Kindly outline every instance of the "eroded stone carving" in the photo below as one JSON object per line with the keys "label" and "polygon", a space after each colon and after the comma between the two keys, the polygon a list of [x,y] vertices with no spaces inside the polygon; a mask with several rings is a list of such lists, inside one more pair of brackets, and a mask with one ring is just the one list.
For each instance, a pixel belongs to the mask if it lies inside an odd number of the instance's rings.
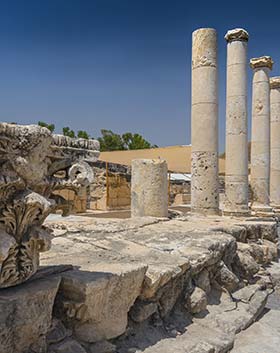
{"label": "eroded stone carving", "polygon": [[225,38],[225,39],[227,42],[238,41],[248,41],[249,37],[249,35],[247,31],[241,28],[237,28],[230,30],[226,33]]}
{"label": "eroded stone carving", "polygon": [[274,76],[276,77],[271,77],[270,80],[270,88],[273,89],[279,89],[280,87],[280,76]]}
{"label": "eroded stone carving", "polygon": [[264,67],[268,67],[271,71],[274,63],[271,57],[269,56],[261,56],[263,57],[253,58],[250,61],[250,67],[253,69],[262,68]]}
{"label": "eroded stone carving", "polygon": [[53,191],[67,188],[77,192],[80,187],[89,185],[93,180],[93,173],[89,163],[96,161],[98,157],[99,144],[96,140],[73,139],[59,135],[52,135],[48,129],[33,125],[25,126],[5,123],[0,123],[0,196],[1,200],[0,209],[0,288],[12,286],[23,282],[29,278],[37,271],[39,264],[39,253],[50,249],[50,231],[42,225],[47,216],[54,210],[61,207],[56,201],[57,197],[53,196]]}

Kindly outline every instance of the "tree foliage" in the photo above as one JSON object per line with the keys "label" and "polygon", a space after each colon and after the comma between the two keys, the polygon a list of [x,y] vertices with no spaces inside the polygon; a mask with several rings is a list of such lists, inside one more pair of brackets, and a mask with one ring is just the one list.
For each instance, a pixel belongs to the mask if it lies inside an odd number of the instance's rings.
{"label": "tree foliage", "polygon": [[129,132],[125,133],[121,135],[117,134],[110,130],[101,129],[101,134],[102,136],[98,138],[100,145],[100,150],[103,151],[127,150],[145,149],[150,148],[157,147],[156,145],[152,145],[139,134],[133,134]]}
{"label": "tree foliage", "polygon": [[38,125],[42,127],[44,127],[48,129],[52,132],[54,132],[55,129],[55,125],[53,124],[49,124],[43,121],[38,121]]}
{"label": "tree foliage", "polygon": [[121,135],[113,133],[111,130],[101,129],[101,137],[98,137],[98,140],[100,144],[100,151],[110,151],[121,150],[125,150],[125,148],[123,140]]}
{"label": "tree foliage", "polygon": [[79,138],[88,139],[90,138],[90,136],[87,132],[83,130],[79,130],[77,133],[77,137]]}
{"label": "tree foliage", "polygon": [[[100,150],[103,151],[131,150],[153,148],[158,146],[152,144],[146,140],[145,140],[143,136],[137,133],[127,132],[121,135],[113,132],[113,130],[101,129],[101,136],[97,138],[100,143]],[[91,138],[89,133],[84,130],[78,130],[77,134],[71,128],[67,126],[62,128],[63,135],[73,138],[77,137],[87,139]],[[48,128],[53,133],[55,129],[55,124],[49,124],[43,121],[39,121],[37,125]]]}
{"label": "tree foliage", "polygon": [[62,132],[63,130],[63,135],[66,136],[73,138],[76,137],[75,134],[75,132],[68,127],[63,127]]}

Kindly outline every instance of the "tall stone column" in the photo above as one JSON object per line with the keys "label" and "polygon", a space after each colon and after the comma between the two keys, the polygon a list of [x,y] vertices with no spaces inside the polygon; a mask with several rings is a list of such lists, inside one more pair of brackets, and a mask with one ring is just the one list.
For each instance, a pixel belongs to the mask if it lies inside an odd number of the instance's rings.
{"label": "tall stone column", "polygon": [[217,35],[215,30],[210,28],[202,28],[193,32],[192,41],[192,126],[191,133],[192,153],[191,157],[192,161],[191,200],[191,208],[193,213],[198,213],[208,215],[219,213],[218,150],[218,91],[217,87],[218,83],[217,72]]}
{"label": "tall stone column", "polygon": [[243,29],[238,29],[229,30],[225,36],[227,43],[227,67],[226,126],[226,162],[225,185],[225,197],[224,214],[241,215],[248,214],[248,148],[247,125],[247,44],[249,36],[247,32]]}
{"label": "tall stone column", "polygon": [[270,88],[269,75],[273,65],[272,57],[266,56],[251,59],[250,65],[253,70],[252,110],[252,120],[251,165],[251,177],[252,199],[252,210],[260,213],[271,211],[269,196],[270,161]]}
{"label": "tall stone column", "polygon": [[272,77],[270,80],[270,104],[271,114],[270,118],[271,136],[271,153],[270,176],[270,198],[271,206],[279,211],[280,207],[280,77]]}
{"label": "tall stone column", "polygon": [[137,159],[132,161],[131,197],[131,217],[138,217],[148,216],[157,217],[168,217],[168,178],[167,174],[168,170],[166,161],[161,159]]}

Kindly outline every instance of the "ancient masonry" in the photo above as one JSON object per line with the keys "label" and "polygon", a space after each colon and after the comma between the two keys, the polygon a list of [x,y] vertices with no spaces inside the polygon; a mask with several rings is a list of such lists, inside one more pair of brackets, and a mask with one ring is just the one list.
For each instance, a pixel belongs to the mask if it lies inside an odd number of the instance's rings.
{"label": "ancient masonry", "polygon": [[227,43],[227,77],[226,116],[226,164],[225,187],[225,205],[224,214],[242,215],[248,213],[248,149],[247,126],[247,51],[248,33],[243,29],[229,30],[225,36]]}
{"label": "ancient masonry", "polygon": [[280,77],[272,77],[270,80],[270,113],[271,141],[271,149],[270,180],[270,194],[271,206],[275,209],[280,209],[280,153]]}
{"label": "ancient masonry", "polygon": [[39,264],[39,253],[50,249],[51,237],[48,229],[42,225],[48,215],[57,208],[65,208],[64,204],[52,194],[53,191],[66,188],[77,191],[81,186],[85,186],[93,182],[93,175],[92,170],[88,163],[97,160],[99,154],[98,149],[98,142],[93,140],[73,139],[59,135],[53,135],[45,128],[33,125],[27,126],[0,123],[0,165],[1,169],[0,180],[0,194],[1,198],[0,213],[0,288],[14,286],[27,280],[37,271]]}
{"label": "ancient masonry", "polygon": [[252,104],[252,131],[251,154],[251,186],[253,195],[252,206],[253,211],[267,212],[271,211],[270,203],[269,190],[270,166],[270,85],[269,80],[270,70],[272,70],[273,62],[270,56],[265,56],[251,59],[250,65],[253,70]]}
{"label": "ancient masonry", "polygon": [[191,132],[192,152],[191,156],[192,160],[191,204],[193,212],[205,214],[217,214],[219,210],[218,171],[218,112],[217,69],[217,35],[215,29],[198,29],[193,33],[192,58],[192,115],[191,119],[192,127]]}
{"label": "ancient masonry", "polygon": [[[226,117],[226,164],[225,187],[225,201],[223,207],[219,204],[218,179],[218,124],[217,71],[217,41],[215,29],[202,28],[193,32],[192,59],[192,171],[191,194],[191,209],[193,213],[209,215],[218,213],[220,209],[226,215],[245,216],[249,214],[248,183],[247,91],[247,48],[249,35],[246,30],[239,28],[228,31],[225,36],[227,43],[227,84]],[[251,171],[250,180],[252,195],[251,210],[256,214],[270,216],[273,210],[269,201],[278,208],[279,202],[279,156],[279,109],[280,104],[279,79],[275,78],[270,81],[269,75],[274,63],[270,56],[250,59],[250,65],[253,70],[252,105]],[[270,109],[272,109],[272,115],[270,120]]]}
{"label": "ancient masonry", "polygon": [[[226,195],[225,216],[220,218],[218,180],[218,125],[217,36],[215,29],[198,29],[193,34],[192,70],[192,213],[168,213],[167,184],[167,163],[162,160],[134,160],[132,166],[132,217],[128,219],[106,219],[72,215],[65,218],[51,212],[62,208],[64,216],[69,214],[69,206],[55,191],[67,188],[75,192],[93,182],[92,163],[99,158],[99,142],[94,140],[74,139],[59,135],[53,135],[45,128],[33,125],[26,126],[0,122],[0,353],[212,353],[245,353],[242,334],[262,321],[269,320],[263,326],[273,339],[250,340],[246,352],[279,353],[279,304],[276,313],[270,307],[280,299],[280,268],[277,244],[278,240],[280,195],[280,78],[268,78],[273,62],[269,56],[252,59],[250,63],[254,71],[253,84],[251,183],[253,198],[252,213],[268,217],[240,217],[248,214],[247,89],[247,77],[246,73],[248,32],[240,28],[228,31],[225,38],[228,43],[226,137]],[[266,306],[268,297],[272,298],[271,306]]]}
{"label": "ancient masonry", "polygon": [[168,217],[168,194],[167,171],[167,165],[166,161],[158,159],[159,160],[139,159],[137,160],[133,160],[132,164],[131,205],[131,213],[132,217],[150,216],[157,217]]}

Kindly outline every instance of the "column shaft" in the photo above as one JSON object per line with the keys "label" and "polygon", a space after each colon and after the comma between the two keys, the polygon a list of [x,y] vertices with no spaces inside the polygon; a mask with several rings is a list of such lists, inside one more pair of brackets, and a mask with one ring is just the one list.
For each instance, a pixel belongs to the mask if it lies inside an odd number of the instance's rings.
{"label": "column shaft", "polygon": [[191,192],[191,204],[192,212],[206,214],[217,214],[219,210],[218,175],[218,111],[217,68],[217,37],[215,29],[199,29],[193,32],[192,55],[192,128],[191,132],[192,146],[192,169]]}
{"label": "column shaft", "polygon": [[157,159],[137,159],[132,161],[131,197],[131,217],[138,217],[148,216],[157,217],[168,217],[168,187],[167,168],[167,164],[165,160]]}
{"label": "column shaft", "polygon": [[251,66],[254,70],[253,77],[252,108],[252,131],[251,154],[251,173],[252,203],[252,209],[256,211],[265,211],[270,209],[269,204],[270,203],[269,196],[270,161],[270,93],[269,74],[272,67],[273,63],[270,57],[260,57],[262,58],[251,59]]}
{"label": "column shaft", "polygon": [[248,33],[242,29],[235,29],[227,32],[225,38],[227,41],[227,85],[226,108],[226,164],[225,187],[225,201],[224,214],[248,214],[248,148],[247,125],[247,49]]}
{"label": "column shaft", "polygon": [[271,119],[271,124],[270,122],[271,130],[271,159],[270,182],[270,201],[272,206],[278,209],[280,208],[280,77],[274,77],[270,79],[270,97]]}

